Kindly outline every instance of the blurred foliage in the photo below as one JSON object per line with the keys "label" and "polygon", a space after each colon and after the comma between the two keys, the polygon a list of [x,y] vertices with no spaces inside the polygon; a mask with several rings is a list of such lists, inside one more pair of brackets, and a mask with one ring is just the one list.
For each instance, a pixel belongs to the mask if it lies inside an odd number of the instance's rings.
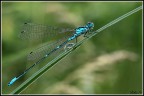
{"label": "blurred foliage", "polygon": [[[142,11],[139,11],[118,23],[110,27],[103,32],[100,33],[87,42],[83,44],[80,48],[65,58],[50,70],[28,87],[22,94],[130,94],[134,92],[138,93],[142,93]],[[34,69],[21,79],[17,81],[14,85],[8,87],[7,84],[13,76],[17,76],[27,68],[32,63],[26,60],[27,59],[26,55],[41,42],[29,42],[20,40],[17,36],[21,32],[23,23],[28,22],[47,25],[62,27],[74,27],[81,26],[85,24],[89,21],[94,22],[95,26],[94,30],[96,30],[109,22],[143,4],[140,2],[2,2],[2,94],[8,94],[23,82],[40,68],[40,65],[35,67]],[[43,64],[47,64],[44,61]]]}

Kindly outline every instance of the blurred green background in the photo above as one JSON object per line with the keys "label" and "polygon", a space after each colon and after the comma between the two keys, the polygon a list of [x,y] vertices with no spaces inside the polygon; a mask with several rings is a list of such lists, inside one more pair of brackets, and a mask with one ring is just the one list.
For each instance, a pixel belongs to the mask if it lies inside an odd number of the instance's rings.
{"label": "blurred green background", "polygon": [[[84,43],[80,48],[73,52],[53,67],[23,91],[21,94],[131,94],[136,93],[138,94],[142,92],[142,9],[136,13],[130,16],[105,30],[92,38],[87,42]],[[27,55],[39,42],[32,43],[32,42],[23,41],[18,38],[18,35],[22,28],[23,23],[28,22],[47,25],[58,26],[58,27],[65,26],[70,26],[74,27],[81,26],[85,24],[89,21],[93,21],[95,25],[94,30],[96,30],[113,20],[122,15],[142,5],[142,2],[2,2],[2,94],[8,94],[38,70],[40,65],[36,67],[24,77],[16,82],[13,86],[8,87],[7,84],[13,77],[18,75],[26,69],[31,64],[27,59]],[[42,63],[47,65],[47,62]]]}

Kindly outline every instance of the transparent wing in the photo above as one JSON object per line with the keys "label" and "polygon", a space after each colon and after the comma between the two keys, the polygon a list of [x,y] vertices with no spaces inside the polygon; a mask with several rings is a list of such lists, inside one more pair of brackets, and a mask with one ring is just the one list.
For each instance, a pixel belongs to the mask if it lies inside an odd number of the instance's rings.
{"label": "transparent wing", "polygon": [[[65,36],[66,35],[70,36],[71,35],[74,33],[74,29],[70,28],[61,28],[49,26],[42,25],[40,24],[28,23],[24,23],[23,28],[24,29],[20,32],[19,37],[22,39],[37,40],[43,38],[53,38],[57,36],[61,35]],[[63,33],[65,34],[62,34]]]}
{"label": "transparent wing", "polygon": [[[28,54],[28,60],[38,60],[43,57],[50,52],[59,45],[63,43],[63,42],[67,40],[68,37],[65,37],[55,42],[48,44],[50,43],[46,43],[35,49],[34,51],[30,52],[30,54]],[[57,50],[50,55],[53,56],[54,56],[61,51],[65,49],[63,48],[61,48]]]}

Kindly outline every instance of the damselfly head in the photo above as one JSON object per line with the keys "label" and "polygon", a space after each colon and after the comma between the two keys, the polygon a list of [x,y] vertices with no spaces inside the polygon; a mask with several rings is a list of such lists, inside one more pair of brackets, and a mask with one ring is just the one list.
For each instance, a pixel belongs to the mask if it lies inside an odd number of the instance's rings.
{"label": "damselfly head", "polygon": [[93,22],[89,22],[85,25],[90,29],[93,29],[94,25],[94,23]]}

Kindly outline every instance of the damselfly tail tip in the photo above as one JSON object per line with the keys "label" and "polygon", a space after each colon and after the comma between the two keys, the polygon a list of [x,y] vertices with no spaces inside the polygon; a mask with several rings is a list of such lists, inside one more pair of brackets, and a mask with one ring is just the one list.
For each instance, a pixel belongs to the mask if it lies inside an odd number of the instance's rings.
{"label": "damselfly tail tip", "polygon": [[24,24],[29,24],[25,22]]}
{"label": "damselfly tail tip", "polygon": [[21,31],[21,33],[24,33],[26,31]]}
{"label": "damselfly tail tip", "polygon": [[30,54],[34,53],[32,52],[28,53]]}
{"label": "damselfly tail tip", "polygon": [[9,86],[12,84],[8,83],[8,87]]}
{"label": "damselfly tail tip", "polygon": [[14,77],[8,84],[8,86],[12,85],[18,78]]}

